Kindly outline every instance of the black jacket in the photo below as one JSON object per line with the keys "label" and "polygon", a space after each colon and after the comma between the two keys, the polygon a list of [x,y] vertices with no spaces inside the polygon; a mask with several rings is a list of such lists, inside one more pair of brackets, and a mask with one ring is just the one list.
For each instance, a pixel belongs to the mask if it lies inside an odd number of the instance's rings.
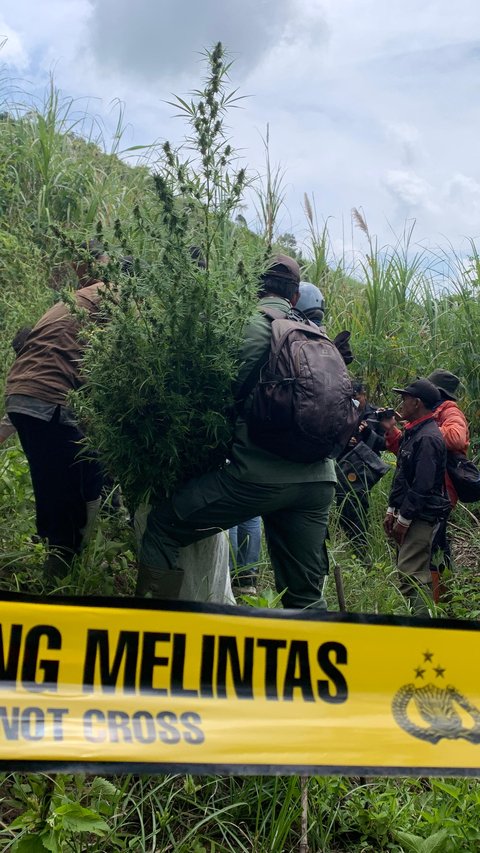
{"label": "black jacket", "polygon": [[406,519],[419,519],[434,522],[446,517],[450,508],[449,502],[445,495],[444,485],[446,461],[446,447],[442,434],[432,416],[410,428],[406,429],[401,442],[397,458],[397,469],[390,494],[389,505],[399,511],[400,515]]}

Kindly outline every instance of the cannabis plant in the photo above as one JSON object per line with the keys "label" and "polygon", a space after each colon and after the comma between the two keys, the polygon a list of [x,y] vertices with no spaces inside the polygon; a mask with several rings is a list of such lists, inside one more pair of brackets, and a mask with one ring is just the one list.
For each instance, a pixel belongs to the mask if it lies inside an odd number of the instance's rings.
{"label": "cannabis plant", "polygon": [[238,96],[227,88],[229,67],[220,43],[205,57],[209,73],[202,88],[194,91],[188,101],[177,97],[174,103],[187,122],[188,130],[184,145],[176,152],[165,142],[153,180],[156,194],[154,204],[149,200],[135,207],[134,225],[117,221],[114,235],[123,252],[133,257],[126,275],[113,260],[108,277],[116,283],[108,287],[103,309],[108,321],[87,330],[89,345],[84,359],[85,387],[75,403],[87,426],[90,445],[99,451],[110,472],[119,479],[132,504],[149,496],[158,499],[189,478],[222,462],[227,457],[231,434],[231,383],[235,373],[243,326],[254,305],[256,284],[263,259],[263,245],[248,232],[232,221],[247,180],[226,134],[225,115]]}

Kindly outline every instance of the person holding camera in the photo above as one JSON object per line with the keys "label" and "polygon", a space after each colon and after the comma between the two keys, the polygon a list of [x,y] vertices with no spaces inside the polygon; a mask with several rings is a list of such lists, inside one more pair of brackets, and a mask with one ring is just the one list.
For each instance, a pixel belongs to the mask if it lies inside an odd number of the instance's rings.
{"label": "person holding camera", "polygon": [[336,493],[336,499],[339,510],[339,521],[349,540],[355,554],[365,562],[369,563],[367,534],[368,526],[368,516],[370,505],[370,492],[373,487],[388,470],[388,466],[381,460],[380,455],[385,448],[384,423],[389,417],[394,416],[394,410],[376,409],[368,402],[366,386],[361,380],[353,381],[354,398],[358,401],[361,418],[359,425],[344,451],[337,461],[337,473],[338,481]]}
{"label": "person holding camera", "polygon": [[[427,378],[439,390],[440,398],[433,411],[433,415],[443,436],[448,453],[466,455],[470,444],[468,424],[464,414],[458,406],[456,394],[460,382],[459,378],[452,373],[442,368],[437,368]],[[452,559],[450,545],[447,533],[447,518],[443,518],[440,522],[432,544],[431,567],[434,599],[436,603],[441,599],[443,591],[441,576],[445,568],[452,568]],[[393,418],[388,424],[388,428],[386,436],[387,450],[397,454],[402,435]],[[453,510],[457,504],[458,496],[447,470],[445,478],[445,488]]]}
{"label": "person holding camera", "polygon": [[[393,391],[401,395],[402,401],[398,414],[406,422],[405,429],[400,441],[397,458],[397,468],[390,493],[389,504],[384,521],[384,528],[387,535],[398,546],[397,565],[400,591],[410,605],[415,615],[429,615],[429,603],[433,602],[430,563],[432,543],[441,521],[447,517],[451,508],[444,484],[445,480],[447,450],[444,438],[435,420],[434,411],[441,399],[439,390],[427,379],[420,378],[413,381],[404,388],[394,388]],[[394,427],[390,421],[390,431]]]}

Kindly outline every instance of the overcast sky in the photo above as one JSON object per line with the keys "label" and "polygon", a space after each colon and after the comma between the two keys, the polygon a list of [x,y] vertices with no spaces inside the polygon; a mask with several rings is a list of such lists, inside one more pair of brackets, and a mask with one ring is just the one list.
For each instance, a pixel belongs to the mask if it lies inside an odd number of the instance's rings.
{"label": "overcast sky", "polygon": [[[300,243],[307,233],[302,206],[304,192],[314,197],[319,220],[329,217],[334,246],[338,251],[343,237],[351,246],[351,207],[362,207],[372,232],[385,242],[402,230],[405,220],[417,219],[416,239],[425,243],[461,246],[463,238],[480,236],[480,3],[476,0],[319,0],[34,0],[1,0],[0,31],[8,39],[0,55],[10,74],[27,82],[29,91],[39,93],[53,69],[57,85],[68,95],[90,98],[89,109],[112,124],[112,100],[123,100],[130,128],[124,144],[141,144],[164,138],[179,139],[182,126],[164,102],[172,92],[183,95],[200,82],[199,51],[221,39],[236,60],[231,79],[248,97],[231,118],[232,135],[252,171],[263,171],[262,137],[269,122],[272,159],[286,170],[287,209],[283,210],[280,231],[294,231]],[[363,244],[358,230],[353,238],[357,247]]]}

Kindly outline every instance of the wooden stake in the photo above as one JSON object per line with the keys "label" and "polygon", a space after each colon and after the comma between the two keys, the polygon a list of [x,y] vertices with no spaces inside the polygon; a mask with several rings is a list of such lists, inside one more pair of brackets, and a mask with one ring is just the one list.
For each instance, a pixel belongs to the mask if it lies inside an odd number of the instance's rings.
{"label": "wooden stake", "polygon": [[341,567],[335,561],[334,566],[334,576],[338,603],[340,612],[346,612],[346,606],[344,590],[342,572]]}
{"label": "wooden stake", "polygon": [[308,786],[309,776],[301,776],[300,779],[301,801],[301,835],[298,853],[309,853],[308,840]]}

